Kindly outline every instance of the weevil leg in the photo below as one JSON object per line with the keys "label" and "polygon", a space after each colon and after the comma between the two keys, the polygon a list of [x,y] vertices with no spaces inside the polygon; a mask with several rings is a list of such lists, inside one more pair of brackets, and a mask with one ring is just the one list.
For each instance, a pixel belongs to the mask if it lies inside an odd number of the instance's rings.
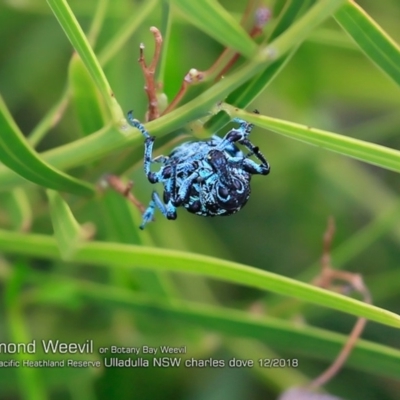
{"label": "weevil leg", "polygon": [[[265,157],[260,151],[258,147],[252,144],[252,143],[248,138],[254,126],[252,123],[249,123],[239,118],[234,118],[233,121],[239,123],[240,125],[238,129],[233,129],[227,133],[219,146],[223,148],[229,145],[237,142],[241,144],[247,148],[251,152],[248,154],[243,162],[244,168],[246,168],[247,172],[252,173],[267,175],[270,171],[270,167],[268,162]],[[259,166],[247,158],[253,155],[262,163]],[[257,111],[254,112],[258,113]]]}
{"label": "weevil leg", "polygon": [[181,182],[181,184],[175,200],[174,201],[174,205],[177,206],[181,205],[187,198],[193,183],[193,182],[197,180],[199,176],[199,172],[193,172],[191,175]]}
{"label": "weevil leg", "polygon": [[151,137],[149,133],[141,122],[135,118],[134,118],[133,114],[133,110],[132,110],[127,113],[127,120],[130,125],[138,129],[146,139]]}
{"label": "weevil leg", "polygon": [[[248,172],[252,174],[256,174],[267,175],[270,171],[270,166],[268,162],[265,158],[263,154],[259,150],[259,148],[255,146],[248,140],[245,140],[240,143],[250,150],[250,153],[244,157],[231,157],[227,160],[232,163],[242,163],[244,169]],[[258,160],[260,160],[262,164],[258,164],[248,158],[254,155]]]}
{"label": "weevil leg", "polygon": [[268,163],[268,162],[260,164],[255,163],[254,161],[247,158],[246,158],[244,159],[243,160],[243,169],[247,172],[251,174],[255,174],[266,175],[270,172],[270,167]]}
{"label": "weevil leg", "polygon": [[166,206],[161,199],[156,191],[152,191],[152,198],[150,202],[148,207],[143,214],[142,223],[139,228],[143,230],[146,224],[153,220],[155,210],[156,206],[166,218],[170,220],[173,220],[177,218],[176,209],[169,201]]}
{"label": "weevil leg", "polygon": [[[270,166],[264,155],[261,153],[258,147],[253,145],[248,139],[245,139],[240,143],[250,150],[250,154],[255,156],[261,163],[262,164],[258,165],[254,163],[254,165],[257,165],[259,172],[256,172],[263,175],[267,175],[270,171]],[[245,157],[244,162],[244,166],[249,165],[251,164],[251,160]]]}
{"label": "weevil leg", "polygon": [[165,164],[168,159],[168,157],[161,155],[154,158],[152,157],[153,153],[153,149],[155,138],[154,136],[151,136],[144,126],[139,120],[135,119],[133,115],[133,111],[129,111],[127,115],[127,120],[130,125],[138,129],[142,134],[145,138],[144,163],[144,170],[146,175],[148,179],[151,183],[157,183],[162,179],[162,175],[151,171],[151,163],[161,163]]}
{"label": "weevil leg", "polygon": [[238,118],[234,118],[233,121],[239,123],[239,127],[237,129],[233,129],[227,133],[218,146],[220,148],[225,148],[228,144],[232,144],[236,142],[241,143],[246,140],[247,140],[254,126],[254,124],[248,122],[242,119]]}

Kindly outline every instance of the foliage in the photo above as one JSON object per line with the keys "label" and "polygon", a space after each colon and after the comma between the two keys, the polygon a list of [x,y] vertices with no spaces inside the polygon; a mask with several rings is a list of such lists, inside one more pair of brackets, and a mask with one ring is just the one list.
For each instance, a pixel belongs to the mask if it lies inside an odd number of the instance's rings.
{"label": "foliage", "polygon": [[[239,23],[242,14],[249,16],[260,4],[250,0],[246,15],[244,2],[175,0],[117,1],[32,0],[25,2],[9,0],[0,5],[0,31],[4,48],[0,55],[0,252],[0,275],[2,291],[0,343],[26,343],[50,339],[70,343],[94,342],[94,354],[44,354],[40,349],[34,354],[0,354],[0,360],[101,360],[115,356],[109,351],[101,355],[99,347],[187,346],[182,359],[255,360],[254,368],[1,368],[0,398],[49,399],[163,398],[212,399],[273,398],[289,387],[308,383],[332,361],[345,343],[353,315],[371,320],[340,375],[326,387],[334,395],[355,399],[395,399],[400,370],[400,328],[398,252],[400,205],[396,194],[400,161],[398,147],[400,63],[397,28],[400,5],[387,0],[384,8],[372,1],[330,0],[307,1],[293,0],[270,2],[272,18],[258,39],[249,37],[245,19]],[[176,97],[185,74],[192,68],[207,70],[227,46],[229,58],[239,51],[241,58],[219,81],[210,78],[191,86],[176,108],[144,125],[157,139],[157,154],[167,154],[180,140],[207,137],[219,128],[223,135],[231,118],[238,117],[257,125],[251,140],[263,150],[272,168],[268,178],[253,177],[250,202],[240,213],[228,218],[200,218],[179,209],[177,221],[166,221],[160,215],[140,233],[141,214],[119,194],[100,187],[101,177],[109,172],[135,182],[133,193],[146,203],[152,189],[143,172],[143,136],[125,121],[126,110],[135,109],[135,116],[144,121],[147,104],[142,73],[137,62],[140,41],[145,43],[146,59],[153,51],[153,39],[148,30],[153,25],[160,28],[165,39],[156,79],[164,84],[158,92],[160,102]],[[334,267],[362,273],[372,294],[375,306],[309,284],[322,251],[322,238],[328,214],[335,217],[338,230],[332,255]],[[257,360],[272,358],[299,359],[298,368],[260,368]],[[139,355],[152,363],[153,356]],[[133,357],[119,354],[121,360]]]}

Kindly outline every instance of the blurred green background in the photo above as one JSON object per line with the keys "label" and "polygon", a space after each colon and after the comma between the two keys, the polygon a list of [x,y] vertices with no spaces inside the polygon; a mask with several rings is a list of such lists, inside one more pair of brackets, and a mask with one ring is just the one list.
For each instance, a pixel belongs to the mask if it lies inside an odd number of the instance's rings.
{"label": "blurred green background", "polygon": [[[112,192],[89,200],[65,196],[79,223],[92,222],[96,227],[96,240],[132,243],[139,234],[158,247],[203,254],[241,263],[290,277],[309,280],[316,273],[328,216],[335,217],[337,232],[334,239],[333,265],[362,274],[376,305],[400,314],[399,225],[398,175],[264,130],[255,128],[251,136],[272,165],[269,177],[253,177],[251,198],[243,211],[229,218],[200,218],[179,209],[176,222],[166,221],[158,212],[156,222],[149,225],[144,233],[137,233],[136,225],[121,227],[117,214],[124,211],[124,200]],[[27,332],[27,340],[56,339],[73,343],[93,339],[95,347],[161,345],[188,346],[187,358],[231,359],[239,349],[243,357],[254,358],[245,348],[258,345],[250,339],[237,339],[154,313],[136,313],[124,308],[78,298],[65,282],[46,282],[49,273],[137,290],[141,278],[120,270],[113,272],[99,267],[13,255],[2,255],[0,259],[0,288],[3,298],[0,308],[0,342],[11,342],[17,325]],[[333,20],[328,20],[302,45],[286,67],[247,110],[258,109],[261,114],[284,119],[395,148],[400,148],[400,99],[398,87],[363,55]],[[300,359],[300,367],[295,370],[282,370],[280,378],[259,369],[198,368],[92,368],[33,369],[21,373],[18,369],[0,368],[0,400],[30,398],[23,388],[25,380],[38,383],[50,399],[174,399],[197,400],[274,399],[283,388],[291,386],[292,374],[305,374],[298,380],[316,377],[327,366],[327,362],[282,352],[283,357]],[[28,135],[60,97],[67,83],[72,47],[45,1],[37,0],[3,0],[0,4],[0,92],[21,130]],[[257,302],[276,316],[294,320],[302,318],[312,325],[345,334],[349,332],[354,321],[353,317],[311,305],[303,305],[283,297],[197,277],[170,274],[183,299],[212,304],[215,298],[225,306],[246,310]],[[137,117],[143,121],[146,108],[143,77],[137,60],[139,43],[145,42],[147,57],[153,53],[153,40],[148,27],[160,26],[161,8],[158,3],[122,48],[105,66],[104,71],[123,110],[134,109]],[[173,14],[164,86],[167,97],[173,98],[190,67],[204,70],[210,67],[223,49],[221,45],[191,25],[179,14]],[[387,379],[345,367],[325,389],[346,399],[398,399],[400,380]],[[31,184],[26,186],[27,212],[25,221],[32,232],[49,234],[53,233],[46,196],[42,188]],[[95,48],[98,54],[118,30],[144,3],[125,0],[110,2]],[[395,0],[359,0],[360,4],[395,41],[400,42],[400,3]],[[84,135],[72,100],[63,117],[38,146],[40,152],[76,140]],[[43,301],[26,306],[23,312],[10,306],[10,292],[7,288],[18,270],[21,279],[32,270],[37,274],[21,292],[39,286]],[[398,330],[369,322],[362,338],[399,349],[400,337]],[[114,172],[113,164],[123,153],[117,152],[103,161],[76,168],[71,174],[89,177],[94,184],[103,173]],[[135,181],[134,193],[144,204],[148,204],[152,188],[143,174],[141,162],[135,162],[124,176]],[[88,31],[98,3],[93,0],[71,1],[70,5],[84,30]],[[2,229],[15,229],[11,194],[4,190],[0,195],[0,223]],[[246,4],[241,1],[221,1],[222,5],[238,20]],[[83,359],[101,359],[97,353]],[[275,16],[264,31],[270,32]],[[173,145],[161,149],[166,155]],[[266,4],[273,8],[284,2]],[[264,348],[256,355],[269,353]]]}

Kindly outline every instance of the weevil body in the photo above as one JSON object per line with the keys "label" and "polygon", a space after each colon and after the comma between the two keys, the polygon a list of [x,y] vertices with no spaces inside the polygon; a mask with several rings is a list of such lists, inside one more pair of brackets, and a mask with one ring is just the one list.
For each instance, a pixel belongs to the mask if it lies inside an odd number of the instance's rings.
{"label": "weevil body", "polygon": [[[145,225],[153,219],[155,208],[159,209],[166,218],[173,220],[177,218],[176,210],[180,205],[192,213],[203,216],[224,216],[233,214],[240,210],[246,203],[250,195],[250,184],[251,176],[255,174],[266,175],[271,171],[269,164],[258,148],[252,144],[248,138],[254,125],[237,118],[232,121],[239,123],[239,128],[230,130],[223,139],[214,135],[211,139],[204,141],[195,141],[183,143],[174,149],[169,156],[160,156],[152,158],[153,148],[155,137],[151,136],[140,121],[134,118],[131,110],[128,114],[128,122],[139,130],[145,138],[144,169],[150,183],[162,183],[164,187],[163,199],[154,191],[149,205],[143,215],[143,222],[139,228],[143,229]],[[161,163],[162,167],[156,172],[152,172],[150,168],[152,163]],[[248,154],[244,155],[235,144],[241,144],[249,150]],[[259,160],[259,164],[249,158],[253,155]]]}

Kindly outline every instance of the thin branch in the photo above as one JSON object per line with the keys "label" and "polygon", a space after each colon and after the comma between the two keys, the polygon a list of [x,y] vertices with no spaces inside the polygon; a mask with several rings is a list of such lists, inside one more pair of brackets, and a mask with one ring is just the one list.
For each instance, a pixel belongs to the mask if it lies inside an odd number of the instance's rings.
{"label": "thin branch", "polygon": [[148,98],[148,109],[146,117],[146,121],[151,121],[158,118],[160,115],[158,108],[158,104],[157,93],[158,85],[155,81],[155,71],[160,57],[162,45],[162,36],[159,30],[155,27],[151,27],[150,30],[153,33],[155,42],[155,49],[154,53],[153,58],[149,66],[147,66],[144,56],[144,49],[145,47],[143,43],[140,44],[140,55],[138,60],[143,72],[145,80],[145,86],[144,88],[147,94]]}
{"label": "thin branch", "polygon": [[[314,281],[315,285],[325,288],[331,288],[333,280],[340,280],[348,283],[352,289],[362,294],[364,302],[371,304],[372,300],[370,293],[363,281],[361,275],[343,271],[334,270],[331,266],[331,258],[330,254],[335,228],[334,220],[331,216],[328,220],[328,226],[323,238],[323,253],[321,259],[321,273]],[[344,346],[332,364],[324,372],[311,382],[308,388],[313,389],[320,387],[325,384],[337,374],[347,359],[361,334],[367,322],[366,318],[358,318]],[[348,285],[342,285],[335,288],[338,292],[346,293],[350,290]]]}
{"label": "thin branch", "polygon": [[[226,48],[208,70],[204,71],[199,71],[193,68],[186,75],[177,94],[165,110],[163,111],[162,116],[173,110],[179,103],[186,93],[189,86],[214,79],[216,81],[220,80],[232,67],[240,57],[240,54],[235,52],[231,48]],[[254,24],[249,33],[252,38],[259,36],[262,32],[265,25],[270,19],[271,13],[268,8],[262,6],[257,8],[255,12]],[[249,10],[246,10],[241,21],[241,25],[244,26],[249,16]]]}
{"label": "thin branch", "polygon": [[101,188],[105,188],[109,187],[119,193],[130,201],[134,206],[138,208],[142,215],[145,211],[145,207],[141,203],[133,194],[131,191],[134,185],[133,181],[131,181],[126,184],[116,175],[108,174],[103,177],[100,182]]}
{"label": "thin branch", "polygon": [[187,90],[188,87],[192,84],[196,84],[204,80],[205,74],[204,72],[199,71],[196,69],[192,68],[185,76],[180,89],[175,97],[168,106],[163,112],[162,115],[164,115],[173,110],[178,104],[185,94]]}

